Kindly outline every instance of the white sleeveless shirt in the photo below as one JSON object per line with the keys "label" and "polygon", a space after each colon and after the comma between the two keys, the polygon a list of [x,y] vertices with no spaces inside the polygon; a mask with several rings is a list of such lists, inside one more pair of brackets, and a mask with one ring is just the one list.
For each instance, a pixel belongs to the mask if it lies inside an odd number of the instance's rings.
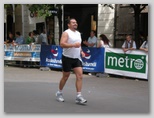
{"label": "white sleeveless shirt", "polygon": [[[81,51],[81,47],[77,48],[74,47],[70,48],[63,48],[63,55],[67,57],[71,58],[75,59],[73,58],[79,58],[77,59],[81,60],[80,51]],[[81,43],[81,34],[77,31],[73,31],[69,29],[65,30],[66,33],[67,31],[68,37],[68,42],[66,43],[73,44],[77,42]]]}

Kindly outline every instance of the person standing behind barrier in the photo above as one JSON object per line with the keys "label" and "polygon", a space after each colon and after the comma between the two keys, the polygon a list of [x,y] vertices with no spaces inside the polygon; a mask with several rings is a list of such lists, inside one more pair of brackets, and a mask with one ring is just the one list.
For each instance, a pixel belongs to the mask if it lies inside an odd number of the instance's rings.
{"label": "person standing behind barrier", "polygon": [[142,50],[146,52],[148,52],[148,38],[147,36],[147,40],[143,42],[141,46],[140,45],[140,50]]}
{"label": "person standing behind barrier", "polygon": [[10,31],[9,34],[7,38],[6,42],[3,43],[13,43],[13,40],[15,40],[13,35]]}
{"label": "person standing behind barrier", "polygon": [[35,40],[33,36],[33,32],[29,32],[29,35],[27,39],[26,40],[26,44],[31,44],[35,42]]}
{"label": "person standing behind barrier", "polygon": [[133,50],[136,49],[136,44],[134,40],[133,40],[131,35],[126,35],[126,39],[123,44],[122,47],[123,51],[126,52],[129,50]]}
{"label": "person standing behind barrier", "polygon": [[107,48],[111,47],[112,45],[111,46],[109,39],[105,36],[107,35],[102,34],[98,37],[100,37],[99,42],[97,45],[98,48],[102,47]]}
{"label": "person standing behind barrier", "polygon": [[84,44],[89,47],[96,47],[97,41],[97,37],[95,35],[95,31],[93,30],[91,30],[90,34],[90,38],[89,36],[88,41],[83,41],[83,45]]}
{"label": "person standing behind barrier", "polygon": [[84,99],[81,93],[82,85],[82,75],[83,71],[82,69],[82,65],[81,54],[84,58],[85,55],[81,48],[81,35],[77,30],[77,21],[73,18],[72,18],[68,20],[68,29],[63,32],[60,42],[60,46],[63,48],[62,61],[63,75],[60,81],[59,85],[59,89],[56,93],[56,99],[61,102],[64,102],[64,100],[62,92],[64,86],[70,75],[71,68],[72,69],[73,69],[76,76],[76,90],[77,92],[76,101],[74,102],[84,104],[88,101],[85,99]]}
{"label": "person standing behind barrier", "polygon": [[39,36],[38,32],[35,30],[33,30],[33,35],[35,42],[33,43],[38,44],[39,44],[38,40]]}
{"label": "person standing behind barrier", "polygon": [[46,30],[45,28],[42,33],[41,33],[39,38],[41,38],[41,44],[48,45],[47,37]]}
{"label": "person standing behind barrier", "polygon": [[55,43],[53,33],[50,33],[48,36],[48,44],[55,45]]}
{"label": "person standing behind barrier", "polygon": [[[99,37],[101,38],[99,39],[98,40],[97,48],[107,48],[111,47],[111,45],[109,39],[105,36],[107,35],[101,34]],[[96,73],[96,77],[100,77],[106,75],[103,73]]]}
{"label": "person standing behind barrier", "polygon": [[15,33],[16,37],[16,40],[12,42],[14,42],[14,45],[24,44],[24,37],[19,33],[21,32],[17,32]]}

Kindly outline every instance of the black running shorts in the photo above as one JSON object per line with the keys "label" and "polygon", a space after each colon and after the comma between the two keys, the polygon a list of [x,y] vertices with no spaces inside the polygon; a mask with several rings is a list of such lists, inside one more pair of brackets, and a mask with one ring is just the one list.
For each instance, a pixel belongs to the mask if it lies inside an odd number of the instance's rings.
{"label": "black running shorts", "polygon": [[64,72],[70,72],[72,68],[78,67],[82,67],[82,63],[78,58],[72,59],[74,58],[65,57],[67,56],[62,55],[62,67]]}

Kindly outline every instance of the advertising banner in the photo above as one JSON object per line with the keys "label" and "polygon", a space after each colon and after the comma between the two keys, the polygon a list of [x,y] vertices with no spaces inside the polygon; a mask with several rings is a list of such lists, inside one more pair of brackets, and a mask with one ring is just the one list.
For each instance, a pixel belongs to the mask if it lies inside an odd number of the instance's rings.
{"label": "advertising banner", "polygon": [[138,50],[127,51],[125,54],[122,49],[110,48],[106,48],[105,53],[105,72],[108,73],[119,75],[133,77],[147,79],[148,71],[148,53]]}
{"label": "advertising banner", "polygon": [[90,47],[92,48],[86,47],[82,47],[83,52],[85,53],[85,56],[86,57],[82,58],[83,64],[83,70],[89,72],[104,72],[104,48],[94,48]]}
{"label": "advertising banner", "polygon": [[36,45],[35,44],[33,45],[26,45],[28,44],[22,45],[18,45],[14,46],[11,44],[9,45],[4,45],[4,60],[9,60],[24,61],[40,61],[40,55],[41,45],[37,45],[39,44]]}
{"label": "advertising banner", "polygon": [[[83,52],[85,53],[85,57],[83,59],[82,57],[83,71],[88,72],[104,72],[104,48],[96,48],[82,47]],[[60,46],[52,45],[42,45],[41,50],[41,54],[40,59],[41,57],[40,61],[41,59],[40,65],[43,66],[51,67],[56,68],[62,68],[62,59],[61,61],[62,55],[62,48]]]}
{"label": "advertising banner", "polygon": [[62,48],[60,46],[52,45],[42,45],[41,49],[40,58],[40,65],[43,66],[51,67],[56,68],[62,68],[62,60],[61,62],[62,54]]}

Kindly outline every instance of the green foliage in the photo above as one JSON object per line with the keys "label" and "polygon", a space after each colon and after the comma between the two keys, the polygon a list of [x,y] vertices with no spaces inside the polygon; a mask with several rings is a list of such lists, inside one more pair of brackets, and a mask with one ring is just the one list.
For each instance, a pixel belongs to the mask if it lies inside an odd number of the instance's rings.
{"label": "green foliage", "polygon": [[33,4],[31,5],[26,5],[28,6],[30,11],[35,14],[37,14],[38,17],[42,17],[41,16],[45,18],[46,17],[48,17],[52,15],[53,14],[49,11],[52,9],[53,9],[54,5],[52,4]]}
{"label": "green foliage", "polygon": [[[4,4],[4,9],[11,8],[12,8],[13,4]],[[16,7],[20,5],[22,4],[15,4],[15,8]]]}
{"label": "green foliage", "polygon": [[4,4],[4,9],[11,8],[12,6],[12,4]]}

